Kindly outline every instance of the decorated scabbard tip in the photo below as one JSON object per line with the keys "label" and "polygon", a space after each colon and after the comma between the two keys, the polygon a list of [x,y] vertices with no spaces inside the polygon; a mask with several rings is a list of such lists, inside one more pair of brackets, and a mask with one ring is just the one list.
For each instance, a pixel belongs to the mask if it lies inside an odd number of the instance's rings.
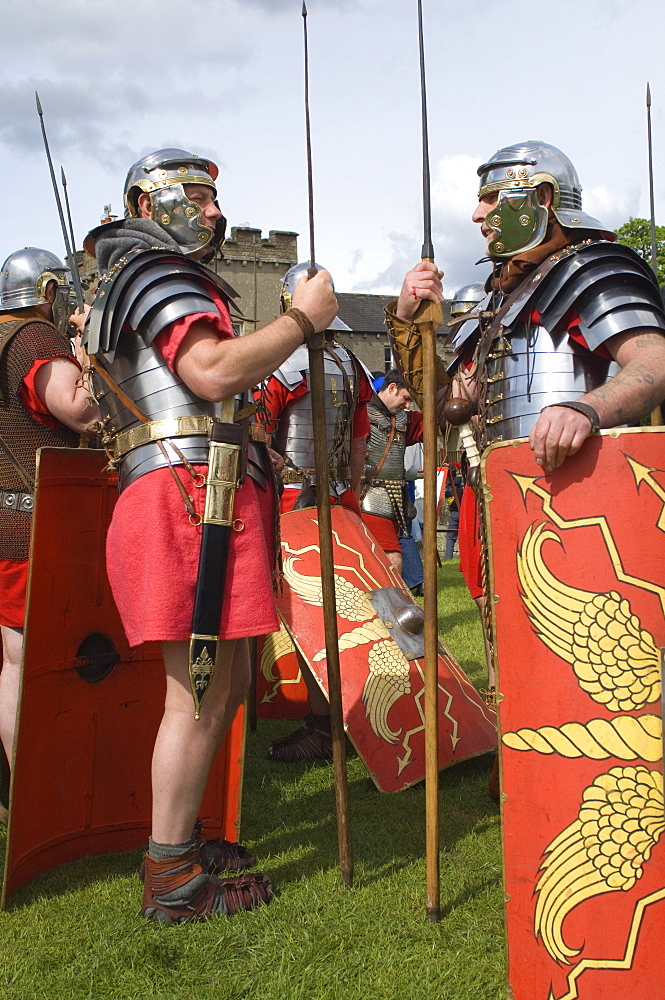
{"label": "decorated scabbard tip", "polygon": [[212,640],[202,641],[201,637],[194,636],[190,637],[189,661],[189,667],[190,687],[194,703],[196,721],[200,718],[201,707],[203,699],[212,679],[215,668],[216,652],[216,642]]}

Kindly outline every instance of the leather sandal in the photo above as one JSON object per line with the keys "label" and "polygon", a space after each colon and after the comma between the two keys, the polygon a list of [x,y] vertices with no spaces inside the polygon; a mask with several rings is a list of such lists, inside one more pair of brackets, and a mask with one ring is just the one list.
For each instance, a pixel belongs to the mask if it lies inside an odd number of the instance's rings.
{"label": "leather sandal", "polygon": [[203,861],[205,869],[208,873],[217,875],[224,872],[241,871],[251,868],[255,863],[255,856],[244,847],[238,843],[219,838],[205,839],[204,834],[204,821],[199,819],[195,824],[193,835]]}
{"label": "leather sandal", "polygon": [[148,919],[168,925],[207,920],[216,915],[233,915],[243,910],[249,911],[262,904],[269,902],[273,894],[273,884],[266,876],[258,873],[246,873],[236,878],[220,879],[203,871],[199,849],[194,847],[183,855],[159,861],[146,855],[144,861],[145,874],[142,913]]}
{"label": "leather sandal", "polygon": [[304,719],[304,725],[287,736],[274,740],[268,750],[268,757],[272,760],[290,763],[309,758],[332,759],[332,744],[329,720],[327,726],[325,721],[328,717],[309,714]]}
{"label": "leather sandal", "polygon": [[[201,863],[204,871],[212,875],[218,875],[222,873],[246,870],[254,865],[256,860],[254,855],[237,842],[232,842],[219,838],[206,839],[203,835],[204,829],[204,820],[198,819],[195,824],[193,834],[196,849],[199,851]],[[145,858],[140,865],[139,876],[143,882],[145,878]]]}

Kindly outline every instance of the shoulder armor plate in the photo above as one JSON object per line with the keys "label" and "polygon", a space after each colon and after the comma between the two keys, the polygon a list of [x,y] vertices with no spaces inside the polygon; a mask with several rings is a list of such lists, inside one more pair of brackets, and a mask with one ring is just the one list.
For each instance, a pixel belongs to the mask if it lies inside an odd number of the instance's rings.
{"label": "shoulder armor plate", "polygon": [[148,347],[158,334],[171,323],[192,313],[217,311],[214,303],[213,290],[228,303],[230,296],[230,288],[202,265],[178,253],[160,250],[142,250],[125,255],[129,258],[118,271],[100,281],[84,336],[84,343],[89,354],[102,353],[109,362],[113,361],[121,331],[126,323],[139,332]]}
{"label": "shoulder armor plate", "polygon": [[561,259],[541,282],[537,272],[504,317],[503,326],[510,329],[527,307],[539,311],[541,325],[552,331],[573,306],[580,319],[580,330],[590,350],[595,350],[609,338],[618,334],[645,327],[665,331],[665,311],[656,278],[647,263],[628,247],[606,241],[598,241],[583,245]]}

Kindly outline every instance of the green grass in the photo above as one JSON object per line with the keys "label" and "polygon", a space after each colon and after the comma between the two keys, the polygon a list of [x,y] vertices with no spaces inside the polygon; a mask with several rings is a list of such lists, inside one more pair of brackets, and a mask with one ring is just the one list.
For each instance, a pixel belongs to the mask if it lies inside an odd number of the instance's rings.
{"label": "green grass", "polygon": [[[350,801],[356,876],[351,890],[342,887],[338,869],[331,765],[324,764],[276,766],[264,757],[270,740],[293,724],[259,722],[257,733],[248,735],[242,840],[253,848],[280,891],[271,905],[251,914],[171,928],[152,925],[140,918],[139,852],[85,860],[44,874],[17,893],[8,911],[0,914],[0,994],[4,1000],[357,1000],[497,1000],[505,995],[499,817],[486,792],[488,757],[458,765],[440,775],[441,853],[441,922],[432,925],[425,917],[424,788],[419,786],[389,797],[376,791],[358,758],[349,761]],[[443,568],[440,632],[478,687],[486,683],[479,619],[454,562]],[[4,833],[0,833],[0,851],[4,851]]]}

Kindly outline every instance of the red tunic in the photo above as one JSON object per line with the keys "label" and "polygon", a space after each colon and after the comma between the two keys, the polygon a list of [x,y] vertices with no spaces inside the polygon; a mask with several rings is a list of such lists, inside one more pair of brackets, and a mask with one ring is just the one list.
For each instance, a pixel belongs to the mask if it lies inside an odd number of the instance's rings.
{"label": "red tunic", "polygon": [[[107,572],[130,646],[156,640],[189,640],[191,629],[202,527],[191,525],[184,503],[168,467],[143,474],[122,492],[116,505],[107,538]],[[236,495],[234,512],[245,528],[232,532],[219,634],[223,640],[269,633],[279,628],[272,587],[273,551],[273,493],[261,489],[248,477]],[[164,329],[153,342],[171,371],[175,371],[177,353],[193,322],[207,321],[221,339],[233,336],[232,324],[222,298],[216,302],[219,313],[192,314]],[[202,514],[205,502],[205,488],[193,489],[191,476],[183,466],[174,467],[198,510]],[[206,466],[195,467],[205,473]]]}

